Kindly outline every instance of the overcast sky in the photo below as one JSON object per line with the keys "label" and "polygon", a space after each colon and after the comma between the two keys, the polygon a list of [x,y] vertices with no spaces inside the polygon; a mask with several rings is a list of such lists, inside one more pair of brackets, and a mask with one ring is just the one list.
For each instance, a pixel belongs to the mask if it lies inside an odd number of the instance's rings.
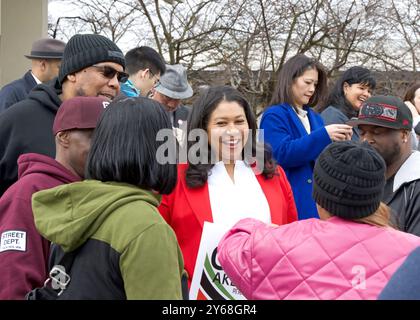
{"label": "overcast sky", "polygon": [[[58,18],[64,16],[78,16],[81,12],[80,7],[71,4],[70,1],[54,0],[49,0],[48,5],[48,13],[50,21],[55,23]],[[118,42],[118,45],[123,52],[125,53],[132,48],[141,45],[154,45],[149,43],[143,43],[141,39],[133,39],[133,36],[128,33]],[[66,41],[69,39],[60,39]]]}

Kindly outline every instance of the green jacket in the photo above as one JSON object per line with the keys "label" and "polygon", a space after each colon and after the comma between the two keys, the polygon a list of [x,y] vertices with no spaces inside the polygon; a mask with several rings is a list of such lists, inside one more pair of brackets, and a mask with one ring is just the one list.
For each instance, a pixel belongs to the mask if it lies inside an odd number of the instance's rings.
{"label": "green jacket", "polygon": [[32,199],[32,203],[36,227],[43,236],[60,247],[65,252],[78,251],[70,272],[71,281],[68,287],[60,297],[62,299],[181,299],[181,276],[183,269],[183,259],[174,232],[162,218],[157,209],[161,196],[128,184],[89,180],[65,185],[36,193]]}

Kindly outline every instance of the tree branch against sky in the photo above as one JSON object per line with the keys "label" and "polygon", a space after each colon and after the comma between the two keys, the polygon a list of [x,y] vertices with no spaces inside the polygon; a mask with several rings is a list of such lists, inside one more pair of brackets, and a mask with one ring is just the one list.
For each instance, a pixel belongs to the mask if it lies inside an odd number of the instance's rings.
{"label": "tree branch against sky", "polygon": [[331,76],[342,70],[354,65],[363,65],[373,70],[406,71],[420,71],[420,8],[418,0],[231,0],[56,0],[50,3],[55,10],[50,13],[50,34],[67,41],[74,33],[89,32],[104,34],[118,44],[125,52],[138,45],[146,45],[156,48],[169,64],[182,63],[191,71],[214,69],[225,70],[226,81],[259,101],[267,101],[275,83],[276,74],[287,59],[298,53],[304,53],[320,60],[326,67]]}

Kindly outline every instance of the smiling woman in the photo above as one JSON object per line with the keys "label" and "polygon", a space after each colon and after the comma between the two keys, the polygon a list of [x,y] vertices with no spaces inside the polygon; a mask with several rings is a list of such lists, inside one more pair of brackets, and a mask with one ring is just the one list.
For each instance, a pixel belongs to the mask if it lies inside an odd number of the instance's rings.
{"label": "smiling woman", "polygon": [[[356,66],[348,69],[341,75],[332,88],[328,98],[322,106],[316,110],[320,112],[325,124],[345,124],[351,117],[357,117],[359,109],[364,101],[371,97],[372,93],[376,86],[376,81],[369,69],[357,66]],[[360,136],[357,128],[353,128],[353,133],[352,140],[358,141]]]}
{"label": "smiling woman", "polygon": [[212,149],[216,156],[217,161],[223,161],[227,171],[232,180],[234,179],[233,173],[234,173],[235,160],[241,160],[242,152],[245,145],[248,139],[249,132],[249,128],[244,109],[236,102],[232,102],[222,101],[212,113],[209,119],[207,129],[208,139]]}
{"label": "smiling woman", "polygon": [[[188,163],[178,165],[178,184],[171,194],[163,196],[159,210],[175,232],[184,257],[185,267],[189,275],[189,284],[192,278],[205,220],[227,229],[243,217],[252,217],[265,222],[271,222],[282,225],[296,220],[296,209],[290,186],[282,169],[274,164],[270,150],[265,148],[264,157],[256,157],[259,146],[256,141],[256,119],[248,102],[237,90],[228,86],[212,87],[204,92],[195,101],[188,123],[188,135],[195,130],[208,133],[203,135],[199,142],[188,140]],[[199,144],[198,156],[194,158],[190,156]],[[262,162],[262,170],[257,173],[258,161]]]}

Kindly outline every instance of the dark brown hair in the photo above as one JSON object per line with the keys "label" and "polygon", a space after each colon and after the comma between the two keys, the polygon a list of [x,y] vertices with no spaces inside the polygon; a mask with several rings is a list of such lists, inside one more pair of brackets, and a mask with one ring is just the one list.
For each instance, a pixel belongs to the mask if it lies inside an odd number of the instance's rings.
{"label": "dark brown hair", "polygon": [[293,104],[292,86],[295,79],[301,76],[305,71],[313,69],[318,70],[318,83],[314,94],[309,101],[308,106],[312,107],[316,106],[319,101],[323,100],[326,92],[327,84],[327,76],[325,71],[321,64],[316,60],[308,57],[302,54],[298,54],[287,61],[283,66],[278,74],[277,83],[270,102],[270,106],[272,105],[284,103]]}
{"label": "dark brown hair", "polygon": [[376,87],[376,81],[372,73],[369,69],[359,66],[355,66],[348,69],[342,73],[335,83],[330,92],[328,97],[325,102],[317,106],[316,111],[320,113],[328,107],[333,106],[345,114],[348,118],[357,117],[358,111],[354,109],[345,96],[344,91],[344,84],[346,83],[350,86],[354,84],[362,84],[367,86],[373,91]]}
{"label": "dark brown hair", "polygon": [[415,105],[414,101],[415,93],[420,87],[420,83],[414,83],[408,88],[404,97],[404,101],[409,101],[414,105]]}

